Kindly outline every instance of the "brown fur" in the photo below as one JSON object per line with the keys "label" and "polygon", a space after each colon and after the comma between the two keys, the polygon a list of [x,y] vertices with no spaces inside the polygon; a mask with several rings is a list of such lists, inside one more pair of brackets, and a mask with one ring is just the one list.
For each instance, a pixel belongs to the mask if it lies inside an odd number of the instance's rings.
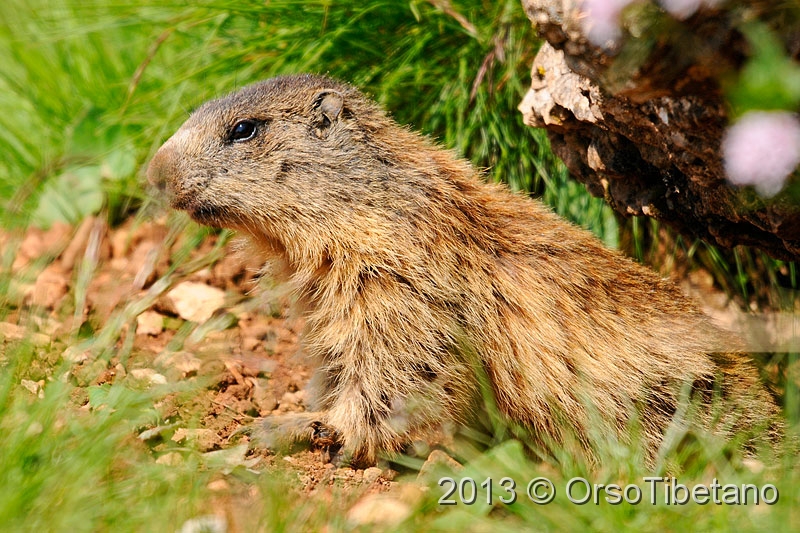
{"label": "brown fur", "polygon": [[[500,413],[544,440],[559,441],[572,431],[591,449],[593,433],[608,439],[622,436],[637,406],[647,447],[652,455],[680,402],[681,389],[686,383],[708,393],[717,374],[725,374],[723,392],[736,403],[739,428],[765,421],[774,415],[776,406],[758,382],[755,371],[739,354],[708,355],[721,342],[720,335],[677,288],[647,269],[602,246],[591,234],[560,219],[540,203],[510,192],[504,185],[489,184],[466,162],[391,120],[379,107],[350,86],[318,75],[276,77],[201,106],[158,152],[148,168],[149,181],[169,188],[173,205],[202,223],[239,229],[253,238],[256,250],[272,261],[275,275],[291,284],[302,304],[306,319],[303,348],[315,364],[316,411],[286,418],[267,419],[265,427],[290,426],[299,435],[330,427],[358,462],[371,463],[379,451],[398,451],[412,439],[428,436],[447,421],[467,422],[475,405],[481,373],[488,377]],[[231,129],[244,118],[254,121],[258,129],[250,140],[231,141]],[[601,422],[599,432],[587,431],[593,415]]]}

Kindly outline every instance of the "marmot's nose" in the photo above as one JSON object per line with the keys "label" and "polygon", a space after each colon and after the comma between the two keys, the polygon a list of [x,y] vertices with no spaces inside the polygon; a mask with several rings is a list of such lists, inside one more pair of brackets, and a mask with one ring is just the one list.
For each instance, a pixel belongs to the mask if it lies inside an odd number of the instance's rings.
{"label": "marmot's nose", "polygon": [[174,172],[174,157],[172,157],[170,147],[165,144],[157,152],[150,162],[147,169],[146,174],[148,182],[159,190],[163,192],[166,188],[168,179]]}

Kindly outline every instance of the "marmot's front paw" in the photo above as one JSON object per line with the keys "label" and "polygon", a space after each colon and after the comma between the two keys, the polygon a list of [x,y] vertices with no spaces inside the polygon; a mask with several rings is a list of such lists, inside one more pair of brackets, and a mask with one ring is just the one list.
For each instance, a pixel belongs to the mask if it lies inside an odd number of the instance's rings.
{"label": "marmot's front paw", "polygon": [[338,431],[321,421],[325,417],[319,412],[312,412],[308,413],[293,413],[282,415],[268,416],[255,422],[247,430],[253,447],[266,448],[272,451],[286,453],[296,444],[306,444],[323,450],[327,454],[329,450],[335,452],[340,445],[340,435]]}
{"label": "marmot's front paw", "polygon": [[342,447],[341,434],[335,428],[318,421],[314,421],[311,425],[313,432],[310,442],[313,448],[321,449],[324,463],[331,462],[332,458],[339,457]]}

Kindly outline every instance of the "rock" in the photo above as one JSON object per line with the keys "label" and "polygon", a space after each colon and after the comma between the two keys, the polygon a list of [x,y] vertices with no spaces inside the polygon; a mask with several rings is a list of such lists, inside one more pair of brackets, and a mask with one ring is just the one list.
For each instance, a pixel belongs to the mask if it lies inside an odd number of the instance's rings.
{"label": "rock", "polygon": [[40,399],[44,398],[44,391],[43,393],[44,380],[36,381],[26,379],[22,379],[20,383],[26,389]]}
{"label": "rock", "polygon": [[37,277],[33,290],[30,303],[34,306],[40,306],[47,309],[54,309],[64,296],[67,294],[68,286],[67,280],[69,276],[61,267],[58,263],[53,263],[44,269],[41,274]]}
{"label": "rock", "polygon": [[348,521],[357,526],[369,524],[378,524],[386,526],[391,526],[398,525],[410,516],[412,512],[412,508],[409,504],[389,495],[383,494],[372,494],[364,497],[358,502],[348,511],[347,516]]}
{"label": "rock", "polygon": [[160,456],[155,460],[156,464],[171,466],[178,466],[184,462],[183,456],[177,452],[169,452]]}
{"label": "rock", "polygon": [[91,351],[82,349],[80,345],[72,345],[65,350],[62,355],[65,361],[75,364],[81,364],[87,361],[93,357]]}
{"label": "rock", "polygon": [[276,360],[267,358],[247,355],[244,355],[238,358],[238,362],[241,367],[241,373],[243,376],[254,377],[264,377],[268,376],[274,372],[278,364]]}
{"label": "rock", "polygon": [[126,256],[129,250],[131,234],[129,224],[118,228],[110,234],[111,256],[114,259],[126,258]]}
{"label": "rock", "polygon": [[197,374],[200,370],[202,366],[203,361],[191,353],[184,351],[178,352],[165,352],[158,356],[154,362],[159,368],[176,371],[183,377]]}
{"label": "rock", "polygon": [[155,336],[160,334],[163,330],[164,322],[164,316],[155,311],[145,311],[137,317],[137,324],[136,333],[138,334]]}
{"label": "rock", "polygon": [[425,462],[420,469],[417,480],[422,480],[439,474],[438,473],[443,470],[452,470],[456,471],[461,470],[463,466],[441,450],[433,450],[430,454]]}
{"label": "rock", "polygon": [[178,531],[178,533],[227,533],[228,529],[228,525],[225,516],[217,515],[207,515],[190,519],[185,522]]}
{"label": "rock", "polygon": [[99,269],[89,282],[89,286],[86,295],[86,303],[89,309],[98,316],[109,317],[123,300],[127,300],[131,297],[130,288],[130,278],[126,279],[122,272],[111,270]]}
{"label": "rock", "polygon": [[523,7],[545,41],[533,62],[532,86],[519,107],[527,125],[546,128],[554,154],[559,155],[575,178],[584,183],[591,194],[605,198],[619,214],[655,217],[682,232],[728,248],[741,244],[758,247],[774,257],[791,260],[800,258],[800,205],[782,193],[769,200],[760,197],[750,188],[736,188],[727,183],[719,148],[729,117],[718,79],[740,66],[748,47],[732,18],[708,8],[677,24],[677,31],[654,40],[653,47],[639,54],[635,47],[613,46],[606,50],[589,44],[583,31],[579,0],[523,0]]}
{"label": "rock", "polygon": [[250,352],[254,351],[264,342],[257,338],[253,337],[244,337],[242,341],[242,347],[243,351]]}
{"label": "rock", "polygon": [[742,465],[746,467],[750,472],[757,475],[764,471],[765,466],[763,462],[753,458],[743,458],[742,461]]}
{"label": "rock", "polygon": [[[201,457],[204,463],[208,468],[215,469],[220,469],[221,474],[228,475],[236,468],[241,467],[250,469],[260,462],[260,458],[246,458],[248,446],[244,444],[203,453]],[[215,442],[220,442],[218,435]]]}
{"label": "rock", "polygon": [[150,368],[131,369],[130,373],[131,377],[137,380],[146,381],[152,385],[160,385],[168,383],[166,377]]}
{"label": "rock", "polygon": [[363,475],[363,483],[368,485],[372,484],[380,478],[382,474],[382,469],[375,467],[369,467],[364,470]]}
{"label": "rock", "polygon": [[25,233],[24,237],[17,250],[15,258],[12,265],[12,271],[18,271],[28,265],[35,259],[43,257],[54,257],[61,253],[69,241],[71,230],[70,226],[62,222],[57,222],[48,230],[44,231],[34,227],[30,227]]}
{"label": "rock", "polygon": [[304,410],[304,405],[307,395],[305,390],[299,390],[295,392],[288,392],[284,393],[279,402],[281,411],[288,411],[292,412]]}
{"label": "rock", "polygon": [[37,421],[32,421],[25,431],[25,437],[29,438],[36,437],[42,434],[44,428],[42,424]]}
{"label": "rock", "polygon": [[217,492],[227,491],[230,490],[230,484],[223,479],[217,479],[208,483],[207,488],[212,491]]}
{"label": "rock", "polygon": [[167,297],[171,302],[178,315],[185,320],[202,323],[208,320],[215,311],[223,307],[225,303],[225,293],[220,289],[202,283],[187,281],[179,284],[167,293]]}
{"label": "rock", "polygon": [[273,392],[271,391],[266,383],[261,383],[266,380],[258,380],[254,380],[252,401],[257,408],[261,416],[265,416],[274,410],[278,406],[278,402]]}
{"label": "rock", "polygon": [[196,446],[202,452],[212,450],[218,447],[221,443],[221,439],[214,430],[202,428],[194,429],[181,428],[176,430],[171,440],[178,443],[184,442],[188,442]]}
{"label": "rock", "polygon": [[0,338],[3,338],[11,340],[20,340],[25,339],[35,345],[47,345],[50,341],[50,336],[40,333],[30,332],[28,329],[18,325],[6,322],[0,322]]}

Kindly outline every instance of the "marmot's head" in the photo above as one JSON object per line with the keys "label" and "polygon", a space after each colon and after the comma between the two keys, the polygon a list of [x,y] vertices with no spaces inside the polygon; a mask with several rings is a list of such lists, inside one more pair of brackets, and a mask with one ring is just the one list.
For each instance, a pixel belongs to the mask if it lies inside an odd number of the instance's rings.
{"label": "marmot's head", "polygon": [[356,216],[368,204],[382,203],[371,194],[381,195],[388,175],[386,169],[392,148],[375,139],[387,127],[395,127],[382,110],[353,87],[323,76],[294,75],[275,78],[246,87],[223,98],[207,102],[193,113],[177,132],[165,142],[149,164],[147,175],[149,182],[169,192],[172,207],[185,210],[200,223],[270,233],[273,222],[280,220],[298,225],[306,222],[329,221],[336,216]]}

